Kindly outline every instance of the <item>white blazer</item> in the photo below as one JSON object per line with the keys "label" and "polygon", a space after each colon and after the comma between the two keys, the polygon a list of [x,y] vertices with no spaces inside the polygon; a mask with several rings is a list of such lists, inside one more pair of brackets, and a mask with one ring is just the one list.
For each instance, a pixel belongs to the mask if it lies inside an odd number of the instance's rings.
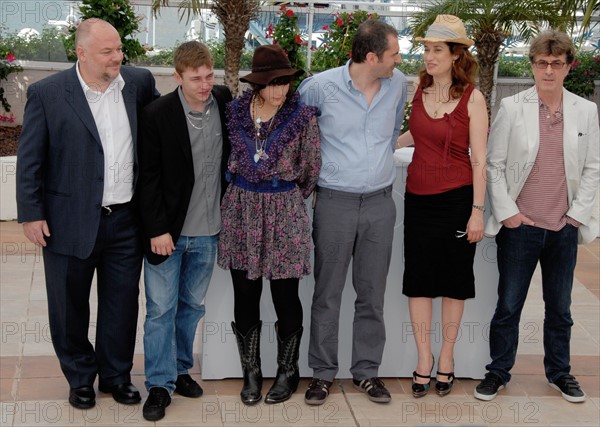
{"label": "white blazer", "polygon": [[[487,155],[487,187],[491,208],[491,215],[486,225],[485,234],[489,236],[495,236],[502,226],[501,221],[519,213],[516,200],[531,171],[539,149],[539,101],[535,86],[513,96],[505,98],[501,101],[500,109],[492,125],[489,139]],[[599,149],[600,145],[598,110],[596,104],[563,89],[564,157],[569,209],[566,214],[582,224],[579,228],[579,243],[588,243],[598,236],[598,221],[593,212],[600,175]]]}

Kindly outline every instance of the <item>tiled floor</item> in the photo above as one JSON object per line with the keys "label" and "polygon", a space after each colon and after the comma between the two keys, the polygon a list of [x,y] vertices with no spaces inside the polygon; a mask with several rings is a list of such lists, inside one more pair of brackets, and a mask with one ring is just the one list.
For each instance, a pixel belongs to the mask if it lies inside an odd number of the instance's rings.
{"label": "tiled floor", "polygon": [[[74,410],[67,402],[67,387],[52,348],[47,324],[46,299],[40,251],[23,238],[19,224],[4,221],[0,225],[1,262],[0,267],[0,426],[97,426],[118,425],[215,426],[312,426],[317,425],[360,426],[433,425],[483,425],[496,426],[517,425],[600,426],[600,303],[600,239],[580,248],[573,294],[572,370],[590,398],[582,404],[572,404],[565,401],[548,385],[543,374],[543,350],[540,340],[528,340],[526,336],[522,337],[513,379],[493,402],[482,402],[473,398],[472,392],[477,380],[459,379],[450,395],[440,398],[433,394],[417,400],[412,397],[409,378],[389,378],[384,380],[392,394],[392,403],[384,405],[372,403],[354,389],[348,380],[338,381],[325,405],[311,408],[303,403],[303,395],[308,379],[303,379],[298,392],[285,404],[245,407],[238,399],[241,380],[202,381],[205,394],[201,399],[187,399],[176,395],[165,419],[156,423],[145,422],[141,413],[141,405],[127,406],[116,404],[107,394],[99,394],[96,407],[87,411]],[[539,323],[544,314],[538,274],[536,276],[522,320],[532,319]],[[138,344],[134,363],[133,380],[145,399],[142,348]]]}

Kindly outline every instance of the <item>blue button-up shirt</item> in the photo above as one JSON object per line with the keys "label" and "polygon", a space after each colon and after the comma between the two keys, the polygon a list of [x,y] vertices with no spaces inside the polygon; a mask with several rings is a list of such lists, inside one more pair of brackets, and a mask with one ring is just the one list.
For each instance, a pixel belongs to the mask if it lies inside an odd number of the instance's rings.
{"label": "blue button-up shirt", "polygon": [[299,88],[302,103],[319,107],[320,113],[318,120],[321,138],[322,165],[318,185],[330,189],[355,193],[368,193],[387,187],[394,182],[396,174],[393,157],[397,138],[401,129],[407,95],[407,79],[399,70],[395,69],[391,78],[381,78],[381,87],[369,106],[362,92],[354,87],[349,72],[350,60],[346,65],[323,72],[303,81]]}

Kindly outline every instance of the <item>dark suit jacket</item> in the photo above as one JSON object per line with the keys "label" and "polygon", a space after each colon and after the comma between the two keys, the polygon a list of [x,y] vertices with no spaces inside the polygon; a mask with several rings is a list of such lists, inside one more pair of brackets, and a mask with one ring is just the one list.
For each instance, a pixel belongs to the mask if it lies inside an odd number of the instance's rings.
{"label": "dark suit jacket", "polygon": [[[104,156],[100,138],[92,114],[77,76],[76,65],[70,69],[60,72],[32,85],[28,90],[28,97],[25,109],[23,130],[20,139],[17,162],[17,205],[19,222],[47,220],[51,235],[47,240],[47,249],[61,254],[85,258],[89,256],[95,244],[100,220],[104,183]],[[122,66],[121,74],[125,82],[122,94],[129,120],[135,152],[138,124],[137,115],[141,108],[159,96],[152,74],[147,70]],[[134,166],[133,180],[137,179],[137,166]]]}
{"label": "dark suit jacket", "polygon": [[[177,89],[152,103],[144,109],[141,116],[140,139],[138,146],[138,153],[140,160],[140,175],[136,192],[139,197],[139,204],[144,234],[144,247],[148,261],[152,264],[159,264],[169,257],[152,253],[150,249],[150,238],[170,233],[175,244],[181,233],[187,212],[195,180],[193,159],[187,124],[183,107]],[[230,149],[225,119],[225,104],[233,99],[227,86],[214,86],[212,93],[217,103],[222,127],[223,147],[221,165],[222,195],[227,187],[225,176]]]}

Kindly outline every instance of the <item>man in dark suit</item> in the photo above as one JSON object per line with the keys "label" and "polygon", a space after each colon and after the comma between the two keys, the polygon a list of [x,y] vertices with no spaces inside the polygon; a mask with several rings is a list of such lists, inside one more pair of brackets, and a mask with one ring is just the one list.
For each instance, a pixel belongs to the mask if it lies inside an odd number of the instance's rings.
{"label": "man in dark suit", "polygon": [[225,104],[232,99],[229,89],[224,86],[214,86],[213,60],[208,48],[202,43],[191,41],[181,45],[174,54],[175,78],[179,86],[175,91],[155,101],[144,109],[141,118],[141,137],[139,145],[140,173],[137,190],[139,197],[145,245],[144,277],[147,313],[144,326],[144,342],[146,385],[149,395],[143,409],[143,418],[153,421],[163,418],[173,392],[187,397],[198,398],[203,394],[202,387],[187,374],[194,364],[193,343],[198,323],[205,312],[203,302],[214,267],[218,236],[221,227],[220,200],[226,186],[224,179],[230,149],[225,126]]}
{"label": "man in dark suit", "polygon": [[[123,58],[121,39],[113,26],[99,19],[88,19],[78,26],[75,43],[78,61],[74,67],[44,79],[29,88],[17,164],[17,191],[18,219],[28,240],[43,247],[51,336],[63,372],[70,386],[69,401],[76,408],[85,409],[95,406],[94,380],[98,374],[100,391],[111,393],[116,401],[126,404],[138,403],[142,398],[130,379],[137,325],[139,282],[142,258],[141,236],[132,200],[137,172],[136,147],[138,110],[159,96],[151,73],[146,70],[120,66]],[[95,347],[88,340],[90,310],[89,298],[94,271],[97,275],[98,308]]]}

